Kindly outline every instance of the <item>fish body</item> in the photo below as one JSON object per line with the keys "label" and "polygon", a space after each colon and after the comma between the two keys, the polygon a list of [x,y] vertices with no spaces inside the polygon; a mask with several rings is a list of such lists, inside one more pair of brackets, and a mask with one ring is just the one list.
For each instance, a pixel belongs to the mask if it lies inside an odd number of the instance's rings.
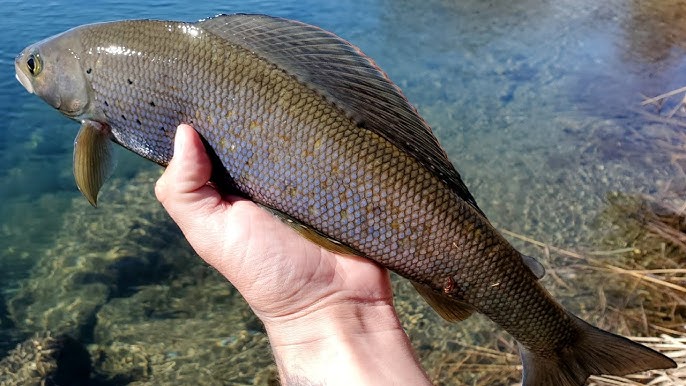
{"label": "fish body", "polygon": [[194,23],[145,20],[114,22],[81,26],[26,48],[15,61],[18,80],[28,89],[65,114],[83,123],[75,144],[74,167],[78,185],[92,204],[112,165],[107,145],[112,141],[163,166],[172,158],[175,128],[181,123],[191,124],[202,136],[214,162],[215,182],[224,189],[245,196],[291,222],[301,233],[327,247],[365,256],[407,278],[444,318],[455,321],[464,319],[475,311],[485,314],[518,340],[524,366],[524,385],[582,385],[590,374],[626,374],[650,369],[675,367],[673,360],[622,337],[597,329],[564,310],[539,283],[542,266],[514,249],[487,220],[429,128],[399,90],[377,66],[357,48],[333,34],[307,24],[261,15],[226,15]]}

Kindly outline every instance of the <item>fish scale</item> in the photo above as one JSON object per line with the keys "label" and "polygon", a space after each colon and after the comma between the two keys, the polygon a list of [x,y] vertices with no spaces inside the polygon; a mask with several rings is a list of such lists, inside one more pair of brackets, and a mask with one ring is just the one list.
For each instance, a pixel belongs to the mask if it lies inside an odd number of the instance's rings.
{"label": "fish scale", "polygon": [[[155,21],[122,21],[80,27],[26,49],[14,62],[20,82],[66,114],[83,122],[75,146],[75,177],[80,188],[94,205],[109,155],[104,143],[110,139],[140,155],[165,166],[172,159],[174,130],[179,123],[189,123],[201,134],[225,179],[215,181],[264,206],[310,239],[326,247],[365,256],[411,280],[420,293],[446,319],[456,321],[466,318],[475,310],[488,316],[518,340],[524,367],[524,385],[581,385],[590,374],[621,374],[676,365],[669,358],[629,340],[595,328],[564,310],[537,281],[543,267],[515,250],[487,220],[428,127],[400,91],[374,63],[353,46],[330,33],[302,23],[259,15],[227,15],[195,23]],[[65,81],[43,80],[58,69],[73,76]],[[43,60],[44,74],[38,74],[28,60]],[[50,69],[55,56],[63,60]]]}
{"label": "fish scale", "polygon": [[[83,34],[86,47],[119,38],[126,30],[127,54],[108,54],[92,57],[94,71],[90,74],[96,101],[110,99],[119,108],[110,110],[102,106],[115,136],[123,145],[135,132],[147,148],[158,148],[159,133],[154,128],[172,122],[189,122],[201,133],[216,153],[242,193],[256,202],[277,210],[356,250],[407,278],[442,292],[447,277],[458,283],[451,295],[466,301],[508,330],[521,342],[529,342],[517,333],[518,326],[549,336],[564,340],[566,336],[558,333],[570,329],[566,314],[559,308],[556,323],[539,326],[538,315],[528,313],[537,302],[550,303],[534,281],[524,282],[518,278],[530,274],[518,254],[487,226],[481,217],[420,163],[371,131],[363,130],[319,95],[276,67],[237,47],[221,48],[221,42],[211,42],[215,48],[210,54],[202,48],[206,40],[216,38],[180,36],[189,46],[185,56],[169,60],[155,60],[156,56],[168,57],[173,55],[155,48],[161,45],[160,39],[149,39],[168,32],[168,24],[160,23],[156,31],[147,23],[136,22],[121,28]],[[166,88],[140,88],[128,81],[131,68],[149,68],[136,78],[152,77],[152,83],[164,71],[169,81],[183,83],[186,90],[170,94]],[[341,211],[329,206],[330,197],[343,194],[350,190],[355,198],[346,202],[354,221],[341,221]],[[212,110],[212,92],[219,89],[230,90],[223,107],[236,113],[228,117],[221,111]],[[165,100],[179,99],[179,95],[186,95],[177,102],[183,109],[165,108]],[[229,76],[212,71],[213,62],[222,62]],[[319,165],[330,165],[334,159],[339,163],[337,171],[323,171]],[[419,208],[426,208],[425,214],[413,220],[412,214]],[[510,312],[502,312],[512,301],[521,299]],[[316,150],[308,138],[323,142]],[[154,107],[144,101],[159,99],[163,100]],[[172,130],[165,130],[164,141],[171,139]],[[415,236],[410,243],[402,243],[407,234]],[[297,190],[295,196],[288,193],[291,186]],[[172,154],[167,154],[161,163],[167,163]],[[327,189],[322,189],[321,180],[327,180]],[[480,236],[473,229],[483,230]],[[136,31],[144,26],[145,33]]]}

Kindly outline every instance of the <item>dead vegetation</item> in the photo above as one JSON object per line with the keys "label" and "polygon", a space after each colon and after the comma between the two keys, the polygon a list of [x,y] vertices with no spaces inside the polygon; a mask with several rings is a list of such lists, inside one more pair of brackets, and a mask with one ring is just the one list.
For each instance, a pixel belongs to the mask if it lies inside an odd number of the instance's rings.
{"label": "dead vegetation", "polygon": [[[643,218],[644,230],[642,237],[630,232],[630,246],[609,250],[602,250],[583,253],[557,247],[502,229],[504,234],[539,247],[548,257],[563,258],[575,270],[594,271],[607,278],[606,282],[623,286],[619,290],[598,285],[598,305],[592,312],[597,313],[600,308],[604,317],[595,324],[619,332],[674,359],[679,364],[677,369],[657,370],[623,377],[607,376],[592,376],[587,385],[601,386],[636,385],[669,386],[686,385],[686,267],[686,251],[681,246],[684,228],[678,237],[674,236],[674,218],[663,213],[658,215],[641,208],[640,217],[636,217],[637,213],[632,213],[629,220],[635,226],[638,219]],[[455,356],[446,356],[445,361],[433,370],[443,379],[465,379],[465,374],[478,374],[472,384],[485,385],[516,385],[522,369],[514,340],[502,334],[494,347],[460,346],[460,361],[455,361]],[[621,291],[627,299],[638,293],[643,301],[607,301],[606,291]],[[558,285],[571,287],[579,284],[567,283],[563,274],[556,274],[554,270],[548,270]],[[586,320],[593,315],[580,314]],[[609,305],[620,303],[621,307]],[[592,275],[578,277],[597,277]]]}
{"label": "dead vegetation", "polygon": [[679,171],[681,179],[686,178],[686,87],[682,87],[651,98],[645,98],[641,104],[643,108],[638,112],[649,121],[661,124],[660,127],[664,129],[663,135],[659,138],[657,143],[658,149],[668,155],[670,162]]}
{"label": "dead vegetation", "polygon": [[[597,386],[638,385],[665,386],[686,385],[686,187],[686,87],[643,101],[641,115],[647,118],[652,130],[659,130],[656,145],[672,164],[676,172],[672,181],[679,181],[662,188],[662,192],[653,196],[613,193],[608,198],[608,206],[599,220],[599,229],[604,229],[599,243],[601,250],[587,251],[565,249],[506,230],[501,230],[508,238],[516,239],[539,248],[547,261],[555,261],[556,268],[548,267],[549,283],[574,297],[577,288],[585,286],[596,289],[596,295],[579,299],[588,300],[589,305],[581,307],[580,316],[603,328],[617,332],[667,355],[678,363],[678,369],[658,370],[623,377],[605,376],[592,376],[587,384]],[[490,347],[460,346],[460,359],[449,355],[431,371],[442,379],[462,379],[466,384],[485,385],[517,385],[522,368],[514,341],[505,335],[499,335]],[[473,375],[472,379],[465,377],[465,373]]]}

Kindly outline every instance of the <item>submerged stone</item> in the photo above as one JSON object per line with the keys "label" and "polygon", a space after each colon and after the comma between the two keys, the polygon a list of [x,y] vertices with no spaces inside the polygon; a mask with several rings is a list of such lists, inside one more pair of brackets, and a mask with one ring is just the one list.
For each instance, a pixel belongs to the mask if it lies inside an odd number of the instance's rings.
{"label": "submerged stone", "polygon": [[8,356],[0,361],[0,384],[8,386],[53,385],[69,385],[76,386],[89,384],[91,369],[90,357],[85,347],[78,341],[67,335],[53,336],[49,333],[35,335],[35,336],[21,343],[17,347],[10,351]]}

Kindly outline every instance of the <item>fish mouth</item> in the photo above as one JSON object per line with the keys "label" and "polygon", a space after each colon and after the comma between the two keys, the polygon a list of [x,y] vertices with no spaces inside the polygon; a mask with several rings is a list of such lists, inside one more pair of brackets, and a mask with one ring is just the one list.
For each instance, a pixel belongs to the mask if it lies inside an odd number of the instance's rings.
{"label": "fish mouth", "polygon": [[34,93],[34,89],[32,84],[30,80],[26,74],[22,71],[19,65],[18,59],[16,60],[15,61],[15,77],[24,87],[28,92],[32,94]]}

